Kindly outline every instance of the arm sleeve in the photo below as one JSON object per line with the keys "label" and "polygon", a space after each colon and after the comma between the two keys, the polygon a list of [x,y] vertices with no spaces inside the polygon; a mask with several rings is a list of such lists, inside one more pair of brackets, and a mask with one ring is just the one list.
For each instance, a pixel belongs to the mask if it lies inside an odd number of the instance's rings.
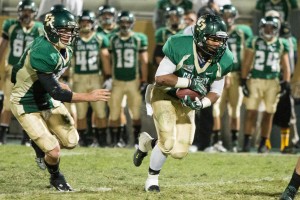
{"label": "arm sleeve", "polygon": [[222,77],[222,79],[216,80],[211,84],[210,92],[217,93],[220,97],[223,91],[224,85],[225,80],[224,82],[224,79],[226,78]]}
{"label": "arm sleeve", "polygon": [[173,64],[169,58],[165,56],[160,63],[155,75],[156,76],[160,76],[169,74],[173,74],[173,73],[176,69],[176,65],[174,63]]}
{"label": "arm sleeve", "polygon": [[58,81],[55,79],[54,74],[38,73],[38,78],[45,90],[49,93],[51,97],[62,102],[71,102],[73,94],[72,92],[61,88],[61,87]]}

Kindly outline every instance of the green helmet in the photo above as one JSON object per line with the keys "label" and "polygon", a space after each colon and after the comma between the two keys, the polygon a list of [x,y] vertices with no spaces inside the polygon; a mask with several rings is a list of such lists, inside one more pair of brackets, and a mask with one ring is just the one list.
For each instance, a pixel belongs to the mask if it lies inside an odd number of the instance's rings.
{"label": "green helmet", "polygon": [[73,45],[74,42],[78,34],[78,25],[75,19],[75,16],[72,14],[67,10],[53,10],[46,14],[44,21],[44,29],[46,38],[52,43],[56,45],[61,48],[65,48],[67,46]]}
{"label": "green helmet", "polygon": [[[116,10],[115,8],[109,5],[102,5],[104,6],[100,6],[98,10],[98,15],[100,24],[104,25],[105,24],[110,24],[114,23],[115,20]],[[104,16],[105,13],[111,14],[109,15]]]}
{"label": "green helmet", "polygon": [[[216,62],[221,58],[225,51],[227,47],[226,43],[228,38],[227,29],[225,22],[219,16],[210,14],[206,14],[208,15],[203,15],[199,18],[198,19],[194,29],[193,37],[198,51],[202,57],[206,60],[210,59],[214,62]],[[207,44],[207,40],[210,38],[214,41],[220,41],[220,44],[217,48],[214,46]]]}
{"label": "green helmet", "polygon": [[[120,11],[122,12],[118,13],[117,20],[117,24],[118,24],[120,28],[120,32],[125,33],[127,33],[132,30],[133,27],[135,22],[135,18],[134,14],[129,11]],[[124,22],[129,22],[129,25],[125,25],[121,23]]]}
{"label": "green helmet", "polygon": [[[278,36],[279,35],[280,27],[280,19],[278,17],[268,16],[261,19],[259,25],[259,32],[260,36],[268,40],[272,40],[271,39]],[[268,25],[272,27],[272,29],[271,31],[267,30],[266,32],[265,28],[267,25],[268,27]]]}
{"label": "green helmet", "polygon": [[224,5],[224,6],[220,8],[220,13],[227,26],[232,26],[234,23],[235,18],[238,16],[238,12],[235,6],[234,6],[230,4],[228,4]]}
{"label": "green helmet", "polygon": [[[80,31],[83,32],[87,33],[94,29],[95,23],[96,18],[95,13],[89,10],[83,10],[82,14],[79,17],[79,19]],[[90,24],[89,25],[85,24],[82,25],[81,22],[84,20],[86,20],[90,22]]]}
{"label": "green helmet", "polygon": [[[183,17],[184,13],[184,9],[182,7],[176,6],[170,6],[165,9],[166,24],[166,28],[167,27],[171,29],[176,30],[179,28],[180,24],[183,24],[184,22]],[[179,19],[175,19],[170,16],[175,16]]]}
{"label": "green helmet", "polygon": [[50,10],[50,11],[57,10],[67,10],[67,8],[62,4],[56,4],[52,6]]}
{"label": "green helmet", "polygon": [[[19,19],[22,22],[28,24],[34,19],[37,13],[37,8],[34,1],[30,0],[23,0],[21,1],[20,1],[17,7]],[[28,13],[24,13],[25,10],[31,10],[32,13],[29,15]]]}

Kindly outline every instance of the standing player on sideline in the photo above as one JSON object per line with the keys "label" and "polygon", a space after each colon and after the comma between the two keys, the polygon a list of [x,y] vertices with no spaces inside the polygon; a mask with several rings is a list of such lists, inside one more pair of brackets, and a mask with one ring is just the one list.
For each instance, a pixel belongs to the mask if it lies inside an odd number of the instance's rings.
{"label": "standing player on sideline", "polygon": [[11,95],[10,102],[12,112],[29,136],[45,153],[44,161],[50,174],[50,185],[61,191],[73,191],[72,187],[68,184],[59,168],[61,148],[71,149],[75,148],[78,143],[79,136],[75,126],[74,120],[62,102],[75,102],[73,103],[92,101],[108,101],[110,94],[107,90],[100,89],[94,90],[88,93],[73,93],[67,85],[57,81],[69,65],[73,54],[72,46],[78,33],[78,26],[74,16],[68,10],[54,10],[45,15],[44,26],[45,36],[41,36],[36,38],[25,51],[17,65],[14,66],[12,73],[12,81],[14,84]]}
{"label": "standing player on sideline", "polygon": [[[99,33],[95,32],[95,13],[89,10],[84,10],[81,16],[79,16],[80,36],[74,49],[74,65],[75,65],[73,77],[73,88],[74,92],[88,92],[98,88],[102,88],[103,80],[103,76],[99,74],[100,70],[100,61],[101,59],[104,75],[111,75],[111,71],[110,58],[108,50],[109,42],[107,37]],[[105,102],[98,101],[90,103],[95,116],[95,135],[99,145],[102,147],[106,145],[106,135],[107,123]],[[83,146],[87,146],[86,131],[87,133],[87,122],[86,117],[88,109],[88,102],[76,103],[77,117],[77,129],[79,133],[81,144]]]}
{"label": "standing player on sideline", "polygon": [[[227,40],[228,38],[226,24],[219,16],[211,15],[203,15],[198,19],[193,32],[193,36],[180,34],[170,37],[164,46],[163,51],[165,55],[159,66],[155,76],[155,84],[151,93],[151,103],[153,110],[153,116],[158,136],[157,142],[146,133],[141,133],[139,139],[139,147],[134,154],[133,162],[135,166],[140,166],[144,157],[154,146],[150,159],[150,166],[148,172],[148,177],[145,184],[145,190],[159,192],[158,176],[166,160],[169,155],[176,159],[182,159],[188,154],[189,148],[193,141],[195,130],[195,124],[194,120],[195,114],[195,110],[200,110],[213,104],[218,99],[222,92],[224,84],[224,76],[231,71],[233,63],[233,56],[227,47]],[[180,88],[189,88],[201,94],[203,98],[192,100],[188,95],[181,99],[176,96],[176,91]]]}
{"label": "standing player on sideline", "polygon": [[[266,108],[263,114],[263,118],[261,124],[261,137],[259,146],[257,150],[260,153],[266,153],[268,150],[266,146],[266,141],[270,136],[273,118],[279,98],[279,94],[284,94],[289,87],[290,74],[289,57],[288,55],[289,47],[285,39],[279,38],[280,22],[278,18],[269,16],[261,19],[259,27],[260,36],[251,38],[247,42],[247,48],[245,52],[245,57],[243,61],[241,80],[242,87],[244,96],[245,96],[246,114],[244,129],[244,142],[242,152],[250,152],[250,141],[254,124],[256,120],[259,106],[262,100],[264,103]],[[281,69],[283,73],[282,78],[283,82],[279,84],[279,76]]]}
{"label": "standing player on sideline", "polygon": [[110,36],[110,49],[113,65],[113,76],[112,97],[109,103],[110,113],[109,122],[112,139],[112,144],[117,144],[120,138],[120,121],[121,103],[125,94],[127,97],[128,105],[132,120],[134,140],[134,144],[138,144],[138,135],[141,129],[141,122],[140,113],[142,98],[140,91],[145,85],[143,84],[147,83],[148,71],[148,54],[147,50],[148,46],[148,39],[146,35],[132,31],[135,21],[134,15],[128,11],[122,11],[118,14],[117,21],[120,30]]}
{"label": "standing player on sideline", "polygon": [[240,81],[241,65],[244,54],[245,47],[247,39],[253,35],[251,28],[245,25],[235,25],[235,20],[238,16],[238,12],[236,8],[231,4],[227,4],[220,8],[220,13],[228,28],[229,39],[227,40],[229,48],[233,54],[234,58],[234,63],[232,71],[226,78],[225,85],[222,95],[219,100],[215,103],[213,107],[214,121],[214,126],[212,138],[215,149],[221,151],[225,148],[222,148],[221,131],[221,118],[223,115],[227,106],[228,106],[229,110],[231,135],[231,142],[232,144],[231,149],[233,152],[237,152],[238,142],[238,138],[240,127],[240,112],[242,101],[243,96],[242,91],[240,85]]}
{"label": "standing player on sideline", "polygon": [[[4,21],[3,26],[2,35],[0,45],[0,55],[3,59],[5,51],[9,46],[8,56],[5,65],[5,71],[4,96],[4,102],[3,109],[1,114],[0,123],[0,143],[4,142],[5,135],[9,132],[9,126],[11,122],[10,98],[11,90],[13,85],[11,82],[11,73],[13,65],[17,64],[23,53],[27,45],[31,42],[37,37],[43,34],[43,26],[41,22],[33,21],[37,13],[37,9],[35,3],[31,0],[21,0],[18,5],[18,19],[8,19]],[[27,143],[29,144],[29,140],[27,134],[23,131],[23,138],[21,143],[24,145]]]}

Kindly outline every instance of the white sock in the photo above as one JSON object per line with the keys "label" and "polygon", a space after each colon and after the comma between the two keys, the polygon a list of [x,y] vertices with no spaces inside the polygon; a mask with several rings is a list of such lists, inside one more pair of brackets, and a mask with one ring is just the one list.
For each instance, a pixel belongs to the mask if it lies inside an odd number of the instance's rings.
{"label": "white sock", "polygon": [[158,146],[159,145],[155,145],[155,146],[152,151],[150,159],[150,168],[153,170],[157,171],[161,170],[161,169],[167,158],[168,157],[164,155]]}

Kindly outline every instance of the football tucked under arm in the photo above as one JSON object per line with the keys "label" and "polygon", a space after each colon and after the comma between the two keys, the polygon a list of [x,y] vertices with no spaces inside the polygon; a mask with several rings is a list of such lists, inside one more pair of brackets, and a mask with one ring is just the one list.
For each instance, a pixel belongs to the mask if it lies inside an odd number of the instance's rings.
{"label": "football tucked under arm", "polygon": [[185,97],[186,95],[190,97],[192,101],[193,99],[193,102],[196,98],[197,97],[199,99],[201,99],[205,96],[203,95],[202,95],[199,93],[191,89],[187,88],[178,88],[176,92],[176,96],[180,99],[186,98]]}

